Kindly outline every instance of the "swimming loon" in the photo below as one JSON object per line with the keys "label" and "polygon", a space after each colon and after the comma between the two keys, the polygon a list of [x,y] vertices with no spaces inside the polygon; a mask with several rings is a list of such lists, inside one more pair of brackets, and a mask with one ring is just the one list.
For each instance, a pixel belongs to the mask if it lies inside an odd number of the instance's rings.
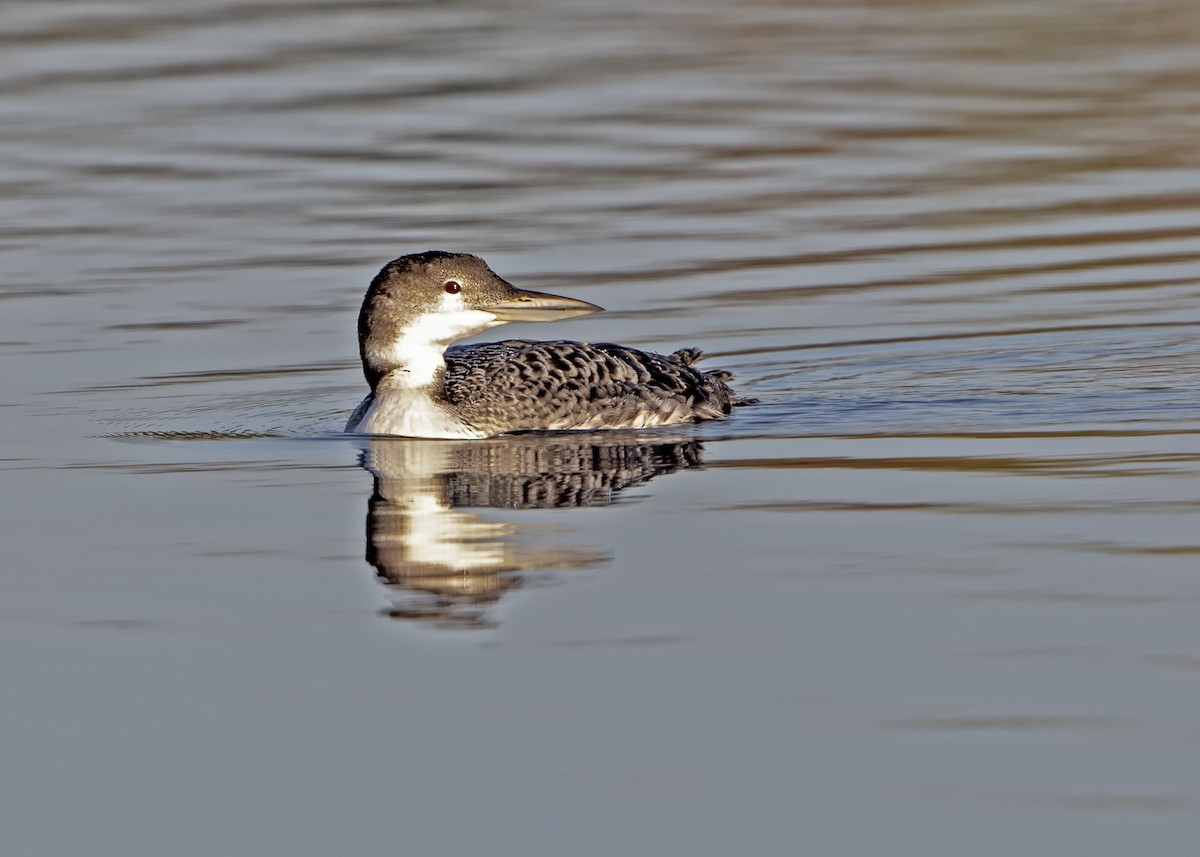
{"label": "swimming loon", "polygon": [[431,251],[399,257],[385,265],[370,284],[358,320],[359,351],[370,392],[349,418],[346,432],[433,438],[483,438],[516,431],[639,428],[713,419],[729,414],[731,407],[753,401],[738,397],[727,384],[733,376],[725,371],[701,372],[691,366],[702,356],[698,349],[683,349],[665,356],[607,343],[513,340],[450,347],[454,341],[511,321],[554,321],[602,311],[601,307],[580,300],[518,289],[494,273],[481,258],[466,254]]}

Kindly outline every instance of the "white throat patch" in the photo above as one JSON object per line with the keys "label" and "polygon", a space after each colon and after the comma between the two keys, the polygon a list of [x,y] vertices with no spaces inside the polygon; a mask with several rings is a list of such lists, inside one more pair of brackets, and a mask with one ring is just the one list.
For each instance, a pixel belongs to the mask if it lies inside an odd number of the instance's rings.
{"label": "white throat patch", "polygon": [[399,368],[391,373],[397,382],[409,387],[416,388],[428,385],[444,365],[444,352],[449,345],[460,339],[503,323],[492,313],[468,308],[461,294],[446,294],[442,296],[440,307],[419,317],[404,328],[392,345],[390,357]]}

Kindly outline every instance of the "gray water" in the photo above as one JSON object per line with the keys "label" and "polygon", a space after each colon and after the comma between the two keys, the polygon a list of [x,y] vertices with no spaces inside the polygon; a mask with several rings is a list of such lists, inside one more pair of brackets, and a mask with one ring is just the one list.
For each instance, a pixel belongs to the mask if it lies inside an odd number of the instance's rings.
{"label": "gray water", "polygon": [[[1200,10],[1192,0],[1017,2],[410,2],[246,0],[9,2],[0,6],[0,822],[4,853],[24,855],[624,855],[1195,855],[1200,823],[1200,524]],[[354,319],[366,282],[392,256],[432,248],[476,251],[515,284],[599,302],[609,313],[549,326],[509,326],[505,335],[612,340],[658,350],[699,345],[762,403],[720,423],[670,431],[521,437],[467,443],[349,438],[337,432],[365,390],[355,355]]]}

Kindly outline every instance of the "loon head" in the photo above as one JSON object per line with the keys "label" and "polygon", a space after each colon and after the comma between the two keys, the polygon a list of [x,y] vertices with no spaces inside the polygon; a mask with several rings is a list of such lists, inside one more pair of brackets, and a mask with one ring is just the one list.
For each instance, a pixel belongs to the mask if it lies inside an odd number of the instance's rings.
{"label": "loon head", "polygon": [[358,326],[360,355],[367,381],[373,389],[385,375],[400,370],[411,386],[422,386],[435,380],[443,367],[444,349],[457,340],[511,321],[554,321],[602,311],[602,307],[580,300],[518,289],[494,273],[481,258],[467,254],[429,251],[400,257],[386,264],[371,282],[359,315]]}

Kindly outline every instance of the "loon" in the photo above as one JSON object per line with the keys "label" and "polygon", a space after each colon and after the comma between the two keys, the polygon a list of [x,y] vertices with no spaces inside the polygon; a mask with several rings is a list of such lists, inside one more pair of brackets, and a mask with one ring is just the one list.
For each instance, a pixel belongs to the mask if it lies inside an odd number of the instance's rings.
{"label": "loon", "polygon": [[383,267],[371,282],[358,318],[359,352],[370,392],[347,421],[346,432],[428,438],[483,438],[519,431],[619,429],[652,427],[713,419],[728,415],[732,407],[754,401],[737,396],[727,383],[734,377],[726,371],[699,371],[692,366],[701,356],[699,349],[685,348],[666,356],[608,343],[515,340],[452,346],[457,340],[512,321],[554,321],[602,311],[601,307],[581,300],[519,289],[495,274],[481,258],[469,254],[429,251],[396,258]]}

